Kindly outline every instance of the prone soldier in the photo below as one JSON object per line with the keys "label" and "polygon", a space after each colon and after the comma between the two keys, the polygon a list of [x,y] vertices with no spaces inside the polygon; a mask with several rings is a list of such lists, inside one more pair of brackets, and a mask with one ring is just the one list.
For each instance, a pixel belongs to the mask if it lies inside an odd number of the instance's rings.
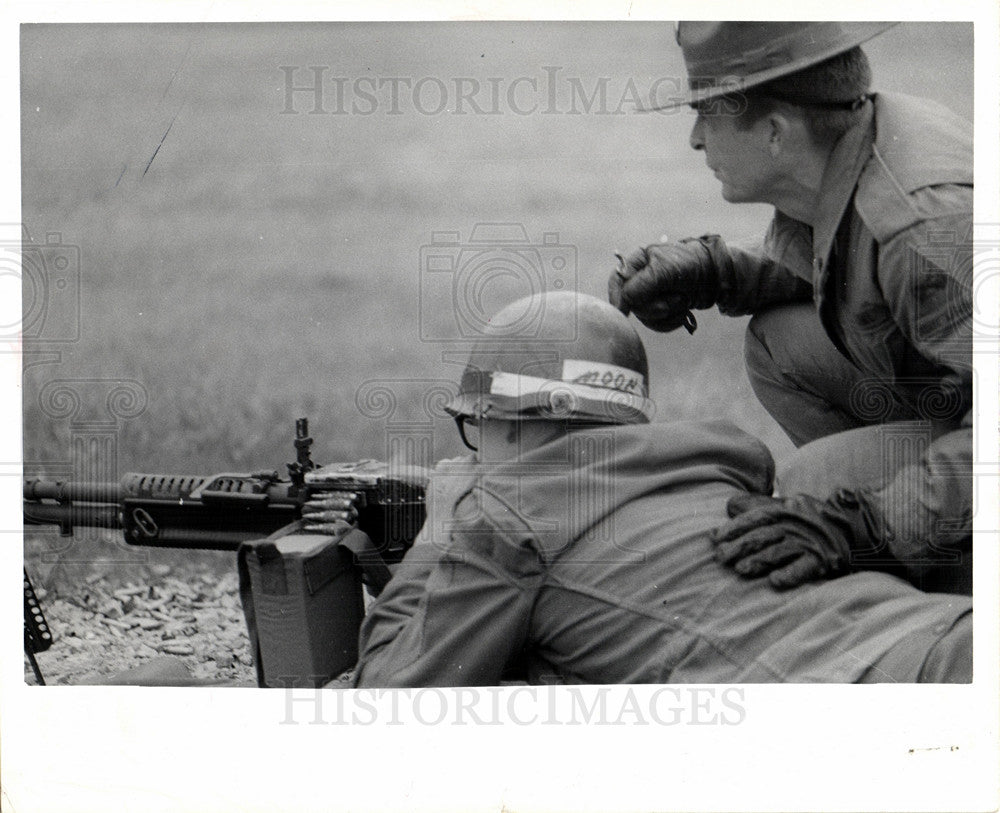
{"label": "prone soldier", "polygon": [[[448,406],[466,437],[466,423],[476,441],[474,455],[439,463],[428,483],[426,523],[362,624],[359,663],[352,679],[357,687],[414,687],[434,685],[494,685],[505,679],[570,683],[863,682],[968,682],[971,678],[971,599],[965,596],[925,593],[895,576],[869,570],[776,592],[762,580],[746,580],[716,562],[710,538],[731,499],[769,499],[774,469],[770,453],[760,442],[726,422],[649,422],[648,364],[641,340],[622,314],[596,298],[564,292],[539,295],[541,301],[513,303],[493,321],[501,325],[528,306],[543,314],[541,328],[531,337],[486,332],[472,352],[457,395]],[[820,544],[824,531],[802,532],[809,544]],[[576,339],[565,342],[567,320],[574,320]]]}

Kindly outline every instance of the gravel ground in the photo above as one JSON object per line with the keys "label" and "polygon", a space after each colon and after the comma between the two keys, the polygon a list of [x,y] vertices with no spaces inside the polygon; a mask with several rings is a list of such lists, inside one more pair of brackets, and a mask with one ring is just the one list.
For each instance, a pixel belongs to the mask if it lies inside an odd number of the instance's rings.
{"label": "gravel ground", "polygon": [[[236,570],[219,577],[191,563],[180,565],[155,564],[148,567],[149,577],[138,580],[123,578],[115,571],[91,576],[81,584],[67,586],[61,581],[47,589],[36,584],[36,592],[55,640],[50,649],[35,656],[47,684],[113,683],[116,674],[153,663],[183,677],[183,665],[193,680],[248,685],[255,685],[250,646],[239,598]],[[37,681],[25,657],[25,680],[31,684]]]}
{"label": "gravel ground", "polygon": [[[52,532],[30,528],[25,533],[24,561],[53,638],[52,647],[35,655],[46,685],[149,683],[156,685],[226,685],[255,687],[257,683],[247,630],[239,595],[235,552],[126,547],[115,532],[91,532],[91,537],[67,541]],[[27,684],[38,683],[25,656],[24,673]],[[351,677],[349,672],[332,681],[331,687],[346,687]],[[160,679],[149,681],[150,670]],[[135,675],[122,675],[131,670],[141,670]]]}

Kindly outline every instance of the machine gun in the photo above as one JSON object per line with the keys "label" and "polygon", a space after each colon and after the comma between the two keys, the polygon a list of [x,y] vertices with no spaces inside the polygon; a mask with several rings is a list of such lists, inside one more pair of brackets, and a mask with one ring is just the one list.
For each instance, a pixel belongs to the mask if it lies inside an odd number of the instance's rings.
{"label": "machine gun", "polygon": [[[23,488],[24,524],[57,525],[64,536],[81,526],[120,529],[129,545],[238,551],[242,599],[261,685],[269,685],[268,672],[296,677],[296,669],[308,683],[317,684],[356,660],[356,638],[363,611],[362,583],[376,596],[389,578],[389,566],[400,561],[424,522],[426,471],[417,467],[394,473],[385,463],[367,460],[318,467],[311,459],[307,418],[296,420],[295,461],[287,465],[287,478],[274,471],[210,475],[126,474],[119,483],[83,483],[26,479]],[[312,652],[305,663],[288,666],[297,656],[288,654],[288,643],[299,639]],[[315,626],[328,627],[336,653],[325,653]],[[284,621],[300,621],[304,629],[290,631]],[[31,661],[36,651],[26,634],[25,647]],[[269,648],[273,650],[270,671],[263,668]]]}
{"label": "machine gun", "polygon": [[120,528],[127,544],[159,547],[237,550],[241,543],[273,533],[299,519],[305,519],[304,530],[330,530],[330,525],[340,521],[354,523],[370,537],[375,548],[388,563],[399,560],[424,521],[424,472],[414,469],[405,476],[391,474],[385,464],[369,460],[318,467],[311,459],[307,418],[296,420],[296,462],[287,464],[288,478],[280,478],[277,471],[219,474],[207,476],[127,473],[119,483],[81,483],[27,479],[23,488],[24,523],[57,525],[62,535],[72,535],[74,527]]}

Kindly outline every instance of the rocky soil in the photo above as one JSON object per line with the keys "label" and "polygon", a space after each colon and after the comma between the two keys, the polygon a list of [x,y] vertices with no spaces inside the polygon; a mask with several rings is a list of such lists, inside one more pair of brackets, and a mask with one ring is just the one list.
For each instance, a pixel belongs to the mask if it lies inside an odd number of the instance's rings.
{"label": "rocky soil", "polygon": [[[25,536],[24,563],[54,640],[50,648],[35,656],[46,685],[112,684],[257,686],[256,675],[239,594],[235,552],[126,547],[116,532],[86,531],[90,538],[66,540],[44,530],[28,529]],[[23,671],[27,684],[38,683],[26,656]],[[348,671],[330,684],[335,687],[346,687],[351,679]]]}
{"label": "rocky soil", "polygon": [[[80,557],[82,546],[74,546],[72,556],[52,554],[46,539],[27,538],[24,562],[55,640],[50,649],[35,656],[47,685],[113,682],[120,673],[140,667],[165,669],[177,680],[187,673],[193,682],[256,685],[249,642],[238,593],[235,554],[222,552],[153,550],[130,551],[131,556],[145,561],[124,562],[117,542],[106,540],[90,541],[85,556]],[[38,682],[25,657],[25,681]]]}

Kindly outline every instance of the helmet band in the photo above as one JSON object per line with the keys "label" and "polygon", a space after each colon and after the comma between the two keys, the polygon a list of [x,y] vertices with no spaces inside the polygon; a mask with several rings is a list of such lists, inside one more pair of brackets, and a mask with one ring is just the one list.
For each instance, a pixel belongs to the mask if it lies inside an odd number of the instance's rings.
{"label": "helmet band", "polygon": [[[460,387],[460,395],[484,397],[482,402],[490,402],[497,417],[513,414],[536,414],[554,418],[589,417],[599,420],[613,420],[629,414],[651,420],[655,406],[647,397],[644,377],[634,371],[608,364],[567,360],[564,364],[564,380],[558,380],[496,371],[486,372],[473,369],[465,370]],[[479,417],[485,417],[492,411],[486,408]],[[581,379],[596,383],[577,383]]]}

